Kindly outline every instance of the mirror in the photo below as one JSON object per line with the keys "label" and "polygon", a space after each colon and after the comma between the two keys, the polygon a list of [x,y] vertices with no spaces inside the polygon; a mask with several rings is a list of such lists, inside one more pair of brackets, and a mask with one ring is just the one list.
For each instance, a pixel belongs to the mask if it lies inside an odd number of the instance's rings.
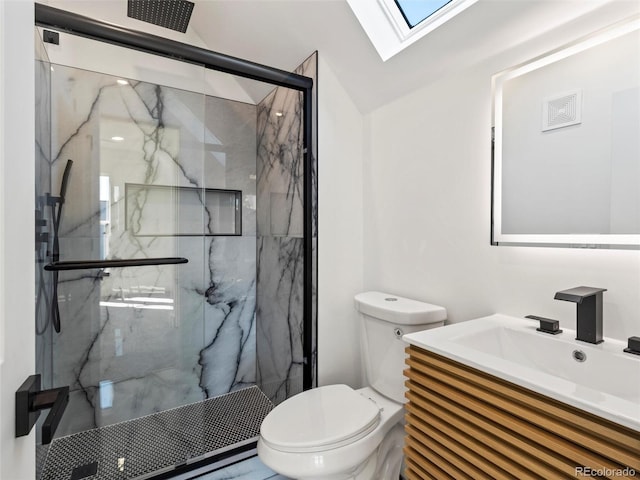
{"label": "mirror", "polygon": [[492,245],[525,245],[600,248],[640,248],[640,18],[634,18],[516,67],[493,76],[494,112],[492,211]]}

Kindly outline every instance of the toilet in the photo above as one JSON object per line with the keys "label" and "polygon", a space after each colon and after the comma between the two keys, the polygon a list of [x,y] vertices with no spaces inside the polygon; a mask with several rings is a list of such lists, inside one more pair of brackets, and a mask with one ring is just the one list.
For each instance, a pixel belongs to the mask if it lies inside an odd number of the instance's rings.
{"label": "toilet", "polygon": [[403,375],[406,344],[402,340],[403,334],[443,326],[447,311],[442,307],[384,293],[371,291],[355,295],[355,305],[363,322],[362,337],[362,355],[366,372],[367,387],[355,390],[346,385],[328,385],[305,391],[286,400],[274,408],[262,422],[257,448],[260,460],[277,473],[294,479],[307,480],[398,480],[401,468],[404,433],[403,427],[404,379]]}

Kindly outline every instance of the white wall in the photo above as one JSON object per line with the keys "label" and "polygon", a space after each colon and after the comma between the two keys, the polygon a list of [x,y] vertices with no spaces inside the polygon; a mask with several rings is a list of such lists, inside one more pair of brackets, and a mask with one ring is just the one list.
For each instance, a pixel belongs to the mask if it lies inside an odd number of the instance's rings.
{"label": "white wall", "polygon": [[34,109],[34,49],[33,2],[28,0],[11,0],[0,2],[0,129],[0,479],[31,479],[35,477],[34,430],[29,436],[14,440],[15,426],[15,391],[28,376],[35,373],[34,304],[34,271],[33,267],[34,249]]}
{"label": "white wall", "polygon": [[361,378],[358,316],[354,308],[353,296],[362,291],[363,285],[363,195],[362,170],[364,139],[363,117],[340,84],[336,75],[320,52],[318,74],[319,105],[318,134],[319,138],[318,155],[319,216],[318,345],[318,372],[319,384],[344,383],[357,387],[361,385]]}
{"label": "white wall", "polygon": [[365,115],[360,115],[340,84],[340,75],[320,52],[319,83],[319,216],[319,384],[343,382],[356,387],[363,383],[359,344],[361,326],[353,309],[353,294],[359,291],[380,290],[447,306],[451,323],[499,312],[517,315],[538,314],[560,319],[565,328],[574,328],[575,305],[553,300],[555,291],[584,284],[609,288],[605,295],[605,335],[622,338],[640,334],[640,252],[513,247],[490,246],[490,169],[491,75],[621,19],[619,9],[595,14],[558,29],[555,36],[538,37],[499,57],[489,59]]}
{"label": "white wall", "polygon": [[536,314],[560,319],[565,328],[575,328],[575,305],[553,300],[555,291],[581,285],[609,288],[604,297],[604,335],[622,338],[640,334],[640,252],[490,246],[490,177],[491,75],[551,48],[542,41],[537,47],[529,44],[441,80],[372,112],[370,134],[371,156],[364,159],[364,289],[379,289],[445,306],[453,323],[497,312],[516,315]]}

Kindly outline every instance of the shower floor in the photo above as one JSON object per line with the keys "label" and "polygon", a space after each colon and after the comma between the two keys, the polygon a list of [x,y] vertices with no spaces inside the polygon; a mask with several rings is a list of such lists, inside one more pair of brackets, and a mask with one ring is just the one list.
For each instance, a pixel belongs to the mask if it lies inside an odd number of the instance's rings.
{"label": "shower floor", "polygon": [[41,480],[80,480],[84,478],[90,480],[115,479],[119,480],[135,478],[143,479],[174,471],[178,467],[183,466],[228,452],[236,448],[254,443],[257,439],[261,422],[274,406],[257,385],[200,402],[160,412],[136,419],[78,433],[56,439],[50,445],[42,471]]}

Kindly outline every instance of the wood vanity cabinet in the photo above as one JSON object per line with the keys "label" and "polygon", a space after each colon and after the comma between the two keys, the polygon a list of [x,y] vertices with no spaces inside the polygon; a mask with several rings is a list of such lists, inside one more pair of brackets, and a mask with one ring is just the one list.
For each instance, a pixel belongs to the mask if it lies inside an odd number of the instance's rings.
{"label": "wood vanity cabinet", "polygon": [[456,362],[414,346],[406,348],[408,367],[405,371],[408,402],[406,406],[405,475],[408,480],[423,479],[447,480],[515,479],[616,478],[640,478],[640,433]]}

